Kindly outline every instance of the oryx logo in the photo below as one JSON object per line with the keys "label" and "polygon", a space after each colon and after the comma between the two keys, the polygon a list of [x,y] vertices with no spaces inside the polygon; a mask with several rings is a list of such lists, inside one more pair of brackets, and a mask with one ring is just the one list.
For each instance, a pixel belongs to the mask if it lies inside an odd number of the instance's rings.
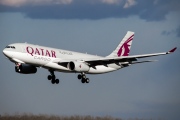
{"label": "oryx logo", "polygon": [[134,34],[128,38],[123,44],[120,48],[117,54],[119,56],[117,57],[122,56],[128,56],[130,51],[131,41],[133,40]]}

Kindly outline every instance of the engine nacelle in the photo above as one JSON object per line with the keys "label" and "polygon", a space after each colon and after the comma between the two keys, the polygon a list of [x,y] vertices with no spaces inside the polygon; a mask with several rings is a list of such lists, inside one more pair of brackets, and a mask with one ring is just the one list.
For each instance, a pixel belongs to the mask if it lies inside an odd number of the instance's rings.
{"label": "engine nacelle", "polygon": [[37,72],[37,68],[35,66],[26,64],[21,64],[17,66],[15,66],[15,71],[19,73],[26,74],[33,74]]}
{"label": "engine nacelle", "polygon": [[70,70],[78,72],[88,72],[90,68],[88,65],[83,62],[78,62],[73,61],[69,62],[67,66]]}

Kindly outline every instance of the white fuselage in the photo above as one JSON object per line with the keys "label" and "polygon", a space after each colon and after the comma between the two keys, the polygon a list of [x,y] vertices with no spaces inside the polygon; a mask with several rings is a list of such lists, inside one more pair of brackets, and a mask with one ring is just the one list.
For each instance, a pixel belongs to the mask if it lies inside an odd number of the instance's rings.
{"label": "white fuselage", "polygon": [[[4,49],[3,52],[12,62],[19,63],[23,63],[37,66],[38,67],[42,67],[48,69],[52,69],[56,71],[63,72],[76,72],[71,70],[66,66],[62,66],[58,64],[55,62],[56,60],[64,62],[62,61],[65,60],[78,61],[82,61],[85,59],[92,59],[105,58],[99,56],[86,54],[77,52],[58,49],[47,47],[36,45],[25,43],[17,43],[9,45],[16,47],[11,49],[7,48]],[[117,70],[121,68],[121,66],[114,64],[108,64],[107,66],[101,65],[97,65],[96,68],[94,68],[90,67],[89,71],[85,73],[94,74],[99,74],[113,71]]]}

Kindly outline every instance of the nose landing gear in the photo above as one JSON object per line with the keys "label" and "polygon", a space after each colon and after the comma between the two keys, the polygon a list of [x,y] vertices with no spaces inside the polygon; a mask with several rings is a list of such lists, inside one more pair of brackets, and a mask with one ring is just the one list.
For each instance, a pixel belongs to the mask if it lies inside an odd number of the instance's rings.
{"label": "nose landing gear", "polygon": [[79,80],[81,80],[82,83],[89,83],[90,81],[88,77],[87,79],[85,73],[82,73],[77,76]]}
{"label": "nose landing gear", "polygon": [[56,79],[56,77],[54,73],[54,71],[50,70],[49,71],[51,75],[48,75],[47,79],[48,77],[48,80],[51,80],[51,83],[53,84],[57,83],[55,84],[59,84],[59,81],[60,83],[59,79]]}

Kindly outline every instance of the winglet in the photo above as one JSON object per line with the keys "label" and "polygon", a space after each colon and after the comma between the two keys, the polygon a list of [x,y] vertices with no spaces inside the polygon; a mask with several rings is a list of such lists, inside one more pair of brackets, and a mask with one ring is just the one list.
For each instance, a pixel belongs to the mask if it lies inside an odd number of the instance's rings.
{"label": "winglet", "polygon": [[172,49],[168,52],[167,53],[167,54],[172,53],[178,48],[176,47]]}

